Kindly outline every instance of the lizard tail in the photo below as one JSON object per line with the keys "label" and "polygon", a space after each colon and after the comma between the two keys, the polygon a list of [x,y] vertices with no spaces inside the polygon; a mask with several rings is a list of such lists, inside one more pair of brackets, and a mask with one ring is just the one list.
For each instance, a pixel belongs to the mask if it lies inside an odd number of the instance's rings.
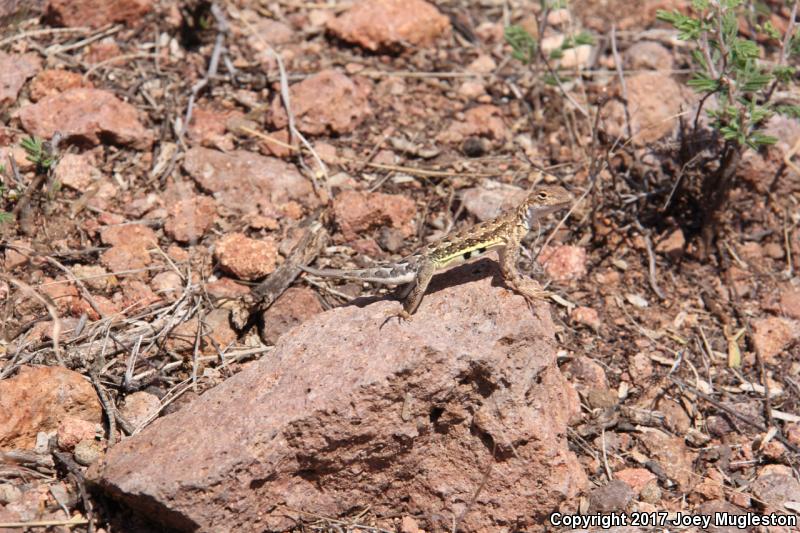
{"label": "lizard tail", "polygon": [[386,266],[379,266],[371,268],[346,270],[342,269],[317,269],[310,267],[298,265],[300,269],[307,273],[317,276],[326,277],[333,277],[342,279],[387,284],[402,284],[412,282],[415,278],[415,272],[398,271],[397,268],[390,265]]}

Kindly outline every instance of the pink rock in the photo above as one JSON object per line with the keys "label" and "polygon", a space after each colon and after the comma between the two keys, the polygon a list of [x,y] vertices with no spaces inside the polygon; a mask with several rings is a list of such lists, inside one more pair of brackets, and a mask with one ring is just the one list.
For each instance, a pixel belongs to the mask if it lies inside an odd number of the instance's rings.
{"label": "pink rock", "polygon": [[754,319],[752,322],[754,332],[753,339],[756,348],[759,352],[765,363],[778,363],[777,357],[789,343],[800,335],[800,325],[796,321],[780,317],[768,317],[766,318]]}
{"label": "pink rock", "polygon": [[672,53],[661,44],[653,41],[638,41],[630,46],[625,52],[624,57],[624,61],[628,69],[635,70],[652,69],[650,70],[671,71],[673,68],[674,62]]}
{"label": "pink rock", "polygon": [[343,14],[328,22],[327,26],[329,31],[339,38],[373,51],[384,49],[396,49],[408,46],[423,46],[431,44],[441,35],[449,32],[450,24],[448,18],[444,16],[431,4],[422,0],[361,0],[353,5]]}
{"label": "pink rock", "polygon": [[566,377],[579,391],[584,392],[593,389],[597,390],[610,388],[608,382],[604,368],[587,356],[578,356],[563,364],[562,369]]}
{"label": "pink rock", "polygon": [[324,311],[318,297],[314,291],[308,288],[292,287],[285,291],[269,308],[263,315],[264,326],[262,336],[265,341],[275,345],[281,335],[315,315]]}
{"label": "pink rock", "polygon": [[544,247],[536,260],[544,266],[546,272],[551,279],[555,281],[566,281],[580,279],[586,274],[586,250],[581,247],[570,245],[559,245]]}
{"label": "pink rock", "polygon": [[570,312],[570,317],[574,322],[588,326],[594,330],[598,330],[601,324],[601,322],[597,311],[591,307],[578,306]]}
{"label": "pink rock", "polygon": [[0,51],[0,104],[10,104],[16,101],[19,92],[27,79],[33,77],[41,68],[41,60],[37,54],[30,53],[26,54],[7,54]]}
{"label": "pink rock", "polygon": [[359,234],[383,226],[387,226],[401,230],[406,237],[414,233],[414,217],[416,213],[416,208],[414,202],[405,196],[380,193],[366,193],[358,191],[343,191],[334,198],[334,212],[337,223],[345,240],[350,241],[358,238]]}
{"label": "pink rock", "polygon": [[143,391],[137,391],[125,397],[124,405],[120,411],[123,417],[135,428],[140,426],[161,408],[161,402],[158,397],[150,393]]}
{"label": "pink rock", "polygon": [[[556,365],[554,327],[544,305],[533,314],[522,297],[492,283],[492,275],[470,266],[435,284],[411,322],[386,321],[386,313],[400,308],[397,302],[381,301],[365,307],[347,306],[317,315],[283,336],[269,357],[262,358],[177,412],[158,419],[143,432],[112,447],[102,464],[94,464],[86,476],[139,513],[156,505],[164,511],[148,515],[168,526],[211,531],[226,523],[241,531],[280,530],[293,527],[294,510],[334,517],[344,516],[367,500],[376,516],[418,516],[427,532],[451,529],[451,517],[470,507],[459,522],[463,531],[531,530],[541,525],[541,517],[576,497],[587,484],[586,476],[567,444],[567,421],[574,413],[564,406],[568,388]],[[478,486],[484,486],[479,499],[473,497]]]}
{"label": "pink rock", "polygon": [[[680,84],[668,74],[659,72],[643,72],[626,78],[628,105],[635,144],[640,146],[654,142],[672,133],[676,126],[682,109],[687,106]],[[621,102],[613,101],[606,107],[609,119],[605,125],[609,134],[615,138],[628,135],[624,108]]]}
{"label": "pink rock", "polygon": [[198,240],[213,226],[216,216],[216,203],[212,198],[205,196],[196,196],[176,202],[170,209],[164,228],[165,233],[178,242],[187,243]]}
{"label": "pink rock", "polygon": [[206,286],[206,290],[210,296],[215,298],[236,299],[241,299],[241,297],[250,293],[250,289],[245,285],[241,284],[230,278],[222,278],[213,282],[209,282]]}
{"label": "pink rock", "polygon": [[148,149],[152,143],[154,135],[141,124],[138,118],[138,112],[135,107],[118,99],[113,93],[104,90],[84,88],[76,88],[46,97],[35,104],[25,106],[20,109],[19,116],[25,130],[34,135],[49,139],[58,131],[69,141],[95,145],[105,142],[132,146],[139,149]]}
{"label": "pink rock", "polygon": [[480,221],[489,220],[499,215],[504,211],[514,207],[526,198],[528,192],[519,187],[498,182],[487,180],[478,186],[466,189],[462,194],[462,202],[466,210],[473,215]]}
{"label": "pink rock", "polygon": [[143,16],[150,12],[153,7],[153,0],[48,0],[46,17],[57,25],[72,27],[79,26],[86,26],[97,28],[114,23],[123,23],[131,25],[140,22]]}
{"label": "pink rock", "polygon": [[100,171],[98,170],[96,162],[91,154],[79,154],[67,153],[62,156],[57,165],[54,172],[54,178],[61,184],[66,187],[82,192],[86,192],[89,187],[102,178]]}
{"label": "pink rock", "polygon": [[275,270],[277,257],[277,246],[274,240],[268,237],[258,240],[252,239],[240,233],[232,233],[221,238],[216,244],[213,257],[218,261],[220,268],[232,274],[240,279],[255,280],[263,277]]}
{"label": "pink rock", "polygon": [[37,74],[31,82],[30,87],[30,97],[32,101],[36,102],[46,97],[60,93],[70,89],[83,87],[88,88],[93,88],[93,84],[84,78],[80,73],[59,69],[46,69]]}
{"label": "pink rock", "polygon": [[[345,75],[337,71],[328,69],[317,73],[291,86],[291,104],[297,127],[301,132],[316,135],[328,132],[337,133],[347,133],[353,131],[366,117],[371,111],[364,91]],[[271,111],[273,125],[277,128],[287,127],[288,121],[283,102],[278,94],[272,102]]]}
{"label": "pink rock", "polygon": [[37,433],[41,431],[49,432],[57,429],[60,422],[69,416],[97,424],[101,423],[102,417],[101,407],[91,383],[80,374],[60,367],[32,367],[24,366],[16,376],[0,381],[0,450],[7,450],[17,448],[29,449],[34,447]]}
{"label": "pink rock", "polygon": [[203,189],[212,194],[218,203],[238,213],[247,213],[260,212],[268,216],[276,214],[281,206],[293,199],[307,207],[315,207],[318,202],[310,182],[297,171],[296,167],[278,159],[242,150],[226,153],[205,148],[193,148],[187,151],[183,164],[184,168]]}
{"label": "pink rock", "polygon": [[79,441],[86,439],[94,439],[101,426],[94,422],[70,416],[66,416],[60,421],[57,431],[57,436],[58,446],[63,450],[71,451]]}
{"label": "pink rock", "polygon": [[782,291],[780,295],[780,310],[789,317],[795,319],[800,319],[800,289],[793,288],[789,288]]}

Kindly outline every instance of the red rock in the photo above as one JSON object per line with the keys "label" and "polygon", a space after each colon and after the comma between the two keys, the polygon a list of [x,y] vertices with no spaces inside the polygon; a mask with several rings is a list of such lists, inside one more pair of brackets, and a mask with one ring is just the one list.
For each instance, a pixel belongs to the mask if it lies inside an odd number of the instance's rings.
{"label": "red rock", "polygon": [[388,226],[401,230],[406,237],[414,234],[414,220],[416,209],[414,202],[405,196],[380,193],[366,193],[358,191],[343,191],[334,198],[334,212],[337,223],[345,240],[350,241],[358,238],[359,234],[383,226]]}
{"label": "red rock", "polygon": [[295,152],[289,146],[297,146],[297,140],[292,144],[289,143],[289,137],[288,128],[278,130],[268,133],[268,138],[261,139],[260,145],[261,149],[261,152],[280,158],[286,158],[290,156]]}
{"label": "red rock", "polygon": [[177,299],[184,291],[184,282],[179,274],[171,270],[162,272],[154,276],[150,283],[155,293],[171,301]]}
{"label": "red rock", "polygon": [[252,23],[252,32],[249,32],[247,41],[251,48],[260,54],[264,53],[269,49],[269,45],[275,46],[290,43],[293,39],[295,34],[291,27],[279,21],[262,17],[258,17],[256,21]]}
{"label": "red rock", "polygon": [[118,280],[114,275],[109,273],[106,269],[99,265],[89,265],[75,264],[70,267],[71,272],[86,286],[90,289],[96,291],[104,292],[112,289],[118,285]]}
{"label": "red rock", "polygon": [[78,154],[66,153],[60,159],[54,171],[54,177],[61,185],[78,191],[82,193],[87,191],[87,189],[97,181],[101,180],[102,176],[97,167],[94,157],[90,154]]}
{"label": "red rock", "polygon": [[[643,72],[626,78],[628,105],[635,144],[641,146],[654,142],[672,133],[677,124],[680,113],[687,105],[680,84],[667,74],[658,72]],[[608,134],[615,138],[628,136],[625,114],[623,104],[615,100],[608,103],[605,114],[609,117],[605,124]]]}
{"label": "red rock", "polygon": [[620,480],[613,480],[603,486],[597,487],[592,490],[589,496],[589,502],[588,511],[591,513],[608,513],[625,511],[627,507],[634,495],[633,491],[627,484]]}
{"label": "red rock", "polygon": [[158,241],[156,234],[150,227],[144,224],[135,223],[131,224],[123,224],[106,227],[101,230],[101,239],[103,244],[115,246],[116,245],[137,245],[146,248],[151,248],[157,245]]}
{"label": "red rock", "polygon": [[141,123],[138,118],[138,112],[135,107],[118,99],[113,93],[104,90],[84,88],[75,88],[45,98],[36,103],[22,107],[19,112],[19,116],[25,130],[34,135],[48,139],[58,131],[69,141],[95,145],[105,142],[123,145],[129,145],[139,149],[148,149],[152,143],[153,135]]}
{"label": "red rock", "polygon": [[683,438],[670,436],[658,430],[653,429],[644,433],[639,437],[653,460],[657,461],[668,477],[679,484],[679,490],[689,491],[697,480],[693,467],[693,454],[688,451]]}
{"label": "red rock", "polygon": [[[328,69],[319,72],[290,87],[292,111],[295,117],[297,129],[304,133],[315,135],[327,133],[348,133],[354,130],[371,112],[365,92],[345,75],[337,71]],[[289,122],[280,96],[276,94],[271,107],[271,116],[273,124],[276,128],[285,128]]]}
{"label": "red rock", "polygon": [[161,300],[161,298],[154,293],[147,284],[139,280],[133,279],[125,279],[121,285],[122,290],[121,299],[121,303],[125,311],[129,314],[133,313]]}
{"label": "red rock", "polygon": [[450,26],[448,18],[442,15],[433,5],[421,0],[361,0],[353,5],[341,15],[329,21],[327,25],[328,30],[339,38],[373,51],[388,49],[394,50],[408,46],[424,46],[432,44],[438,37],[449,32]]}
{"label": "red rock", "polygon": [[124,244],[114,246],[103,252],[100,257],[100,263],[114,273],[120,274],[143,269],[151,263],[151,258],[147,249],[135,244]]}
{"label": "red rock", "polygon": [[89,44],[84,55],[84,60],[87,64],[92,65],[109,61],[109,60],[122,55],[122,52],[115,40],[111,37]]}
{"label": "red rock", "polygon": [[598,313],[595,309],[589,307],[577,306],[570,314],[570,318],[576,323],[586,325],[594,330],[598,330],[601,324],[601,322]]}
{"label": "red rock", "polygon": [[753,339],[756,348],[765,362],[770,364],[779,362],[777,357],[789,343],[800,335],[800,325],[796,321],[778,317],[768,317],[766,318],[753,319],[752,323],[754,332]]}
{"label": "red rock", "polygon": [[206,286],[206,290],[209,295],[215,298],[238,299],[250,293],[250,289],[246,286],[237,282],[230,278],[222,278],[213,282],[209,282]]}
{"label": "red rock", "polygon": [[792,288],[787,288],[782,291],[780,295],[780,310],[787,316],[794,319],[800,319],[800,289]]}
{"label": "red rock", "polygon": [[461,122],[455,122],[438,137],[441,142],[458,143],[471,136],[478,136],[501,141],[508,139],[509,132],[503,119],[502,111],[499,107],[492,105],[479,105],[465,111],[465,120]]}
{"label": "red rock", "polygon": [[62,418],[57,429],[57,437],[58,445],[62,450],[71,451],[79,441],[86,439],[94,439],[99,429],[103,429],[97,423],[70,416]]}
{"label": "red rock", "polygon": [[[492,275],[471,268],[433,288],[409,324],[385,320],[386,313],[398,309],[397,301],[379,301],[364,308],[345,306],[317,315],[281,337],[271,355],[255,362],[177,412],[160,418],[143,431],[111,448],[103,463],[92,466],[86,477],[139,513],[158,505],[164,512],[148,514],[165,525],[211,531],[221,524],[235,524],[240,531],[284,530],[295,525],[292,509],[338,518],[367,501],[376,516],[415,515],[427,531],[450,530],[454,513],[458,516],[472,502],[459,524],[463,531],[533,530],[541,524],[541,517],[576,497],[588,482],[567,442],[567,422],[573,414],[565,405],[568,388],[556,365],[554,327],[544,304],[534,315],[522,297],[492,283]],[[479,498],[472,497],[478,486],[484,486]]]}
{"label": "red rock", "polygon": [[277,257],[277,246],[274,240],[268,237],[258,240],[252,239],[240,233],[232,233],[221,238],[215,245],[214,256],[218,262],[221,269],[232,274],[240,279],[255,280],[263,277],[275,270]]}
{"label": "red rock", "polygon": [[198,108],[194,108],[188,130],[188,138],[191,143],[212,148],[218,148],[224,151],[230,151],[234,149],[233,138],[226,134],[228,120],[235,115],[241,115],[232,111],[219,111],[210,109]]}
{"label": "red rock", "polygon": [[4,253],[4,268],[8,273],[16,268],[27,264],[30,259],[30,254],[25,252],[25,250],[31,249],[31,244],[29,241],[19,240],[15,240],[10,243],[14,246],[6,246]]}
{"label": "red rock", "polygon": [[784,165],[783,160],[791,151],[800,138],[800,120],[784,116],[777,113],[767,120],[761,131],[766,135],[772,136],[779,140],[775,144],[758,151],[752,150],[744,150],[737,172],[745,182],[752,186],[760,193],[772,192],[781,195],[789,194],[797,188],[798,181],[797,174],[793,172],[787,172],[779,179],[775,181],[775,176],[780,172]]}
{"label": "red rock", "polygon": [[38,55],[33,53],[21,54],[7,54],[0,51],[0,105],[10,104],[16,101],[19,92],[25,83],[27,79],[33,77],[41,68],[41,60]]}
{"label": "red rock", "polygon": [[542,249],[537,259],[539,263],[543,265],[548,276],[555,281],[566,281],[580,279],[586,274],[586,250],[581,247],[569,245],[548,246]]}
{"label": "red rock", "polygon": [[60,93],[70,89],[83,87],[88,88],[93,88],[93,84],[84,78],[80,73],[59,69],[46,69],[37,74],[31,82],[30,87],[30,98],[34,103],[46,97]]}
{"label": "red rock", "polygon": [[760,469],[758,476],[752,484],[751,488],[752,494],[758,501],[767,503],[774,513],[776,509],[782,509],[784,502],[795,502],[800,501],[800,483],[795,479],[791,469],[782,465],[768,465]]}
{"label": "red rock", "polygon": [[262,338],[271,344],[275,344],[281,335],[315,315],[321,313],[323,309],[318,297],[314,291],[308,288],[292,287],[284,292],[263,315],[264,328]]}
{"label": "red rock", "polygon": [[274,216],[278,211],[280,206],[293,199],[308,207],[315,207],[318,203],[311,183],[298,172],[295,166],[286,163],[276,158],[266,157],[248,151],[238,150],[226,154],[218,151],[205,148],[193,148],[187,151],[183,164],[184,168],[203,189],[213,195],[218,204],[239,213],[248,213],[259,212],[268,216]]}
{"label": "red rock", "polygon": [[46,18],[56,25],[71,27],[87,26],[97,28],[114,23],[123,23],[131,25],[141,22],[142,17],[153,10],[153,0],[48,0]]}
{"label": "red rock", "polygon": [[657,479],[655,475],[645,468],[626,468],[614,473],[615,478],[624,482],[633,489],[636,494],[639,494],[644,487],[648,484],[656,481]]}
{"label": "red rock", "polygon": [[124,404],[120,411],[122,416],[135,428],[137,428],[147,421],[153,414],[158,413],[162,403],[158,397],[150,393],[142,391],[137,391],[125,397]]}
{"label": "red rock", "polygon": [[64,278],[60,278],[55,280],[46,279],[40,288],[41,292],[49,297],[53,301],[60,312],[66,312],[70,309],[74,302],[79,296],[78,290]]}
{"label": "red rock", "polygon": [[205,196],[196,196],[191,198],[180,200],[171,207],[164,228],[166,234],[180,243],[189,243],[199,239],[213,226],[216,216],[216,203],[212,198]]}
{"label": "red rock", "polygon": [[665,71],[672,71],[674,62],[672,53],[666,48],[657,42],[649,41],[638,41],[630,46],[624,53],[624,62],[627,68],[633,70],[641,70],[645,69]]}
{"label": "red rock", "polygon": [[[236,341],[237,335],[230,325],[229,316],[230,312],[225,309],[215,309],[203,317],[201,334],[198,348],[201,353],[217,354]],[[168,349],[179,353],[194,351],[197,341],[199,319],[195,317],[175,327],[166,342]]]}
{"label": "red rock", "polygon": [[7,450],[17,448],[29,449],[34,447],[37,433],[55,431],[61,421],[68,416],[74,417],[96,424],[102,423],[102,414],[101,407],[91,383],[80,374],[60,367],[31,367],[23,366],[16,376],[0,381],[0,450]]}
{"label": "red rock", "polygon": [[788,441],[796,446],[800,446],[800,423],[791,423],[787,425],[785,431]]}
{"label": "red rock", "polygon": [[517,205],[526,198],[528,192],[519,187],[489,180],[485,180],[481,185],[464,190],[461,196],[463,205],[466,210],[480,221],[488,220],[496,217],[504,211]]}
{"label": "red rock", "polygon": [[682,406],[677,401],[665,398],[661,398],[657,404],[657,409],[663,413],[665,418],[665,427],[675,434],[684,436],[691,426],[691,419]]}
{"label": "red rock", "polygon": [[665,238],[656,244],[656,251],[664,255],[673,259],[678,259],[683,255],[685,247],[685,238],[681,229],[679,227],[664,237]]}

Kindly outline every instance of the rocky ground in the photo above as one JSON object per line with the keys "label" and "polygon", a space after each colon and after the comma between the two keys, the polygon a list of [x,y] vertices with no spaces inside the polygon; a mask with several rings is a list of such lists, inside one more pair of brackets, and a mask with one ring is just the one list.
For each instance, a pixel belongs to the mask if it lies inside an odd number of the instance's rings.
{"label": "rocky ground", "polygon": [[[687,87],[690,49],[670,26],[656,20],[656,9],[687,9],[682,1],[577,0],[543,8],[540,2],[394,0],[306,3],[296,1],[207,3],[142,0],[0,1],[0,165],[0,265],[0,531],[264,531],[534,531],[546,529],[549,513],[684,513],[800,513],[800,291],[799,178],[793,158],[800,135],[799,122],[775,116],[765,126],[780,142],[744,155],[710,254],[700,247],[703,173],[682,168],[679,151],[700,98]],[[554,298],[534,307],[506,288],[491,256],[438,277],[410,323],[385,319],[400,306],[385,288],[306,275],[296,265],[348,268],[397,259],[457,228],[494,216],[538,183],[563,184],[577,199],[568,218],[546,220],[528,241],[520,267],[554,291]],[[522,25],[551,53],[577,34],[592,37],[545,64],[528,67],[512,56],[503,28]],[[759,5],[759,16],[785,32],[792,7],[774,0]],[[21,143],[32,135],[46,142],[33,163]],[[774,59],[780,43],[760,41],[764,60]]]}

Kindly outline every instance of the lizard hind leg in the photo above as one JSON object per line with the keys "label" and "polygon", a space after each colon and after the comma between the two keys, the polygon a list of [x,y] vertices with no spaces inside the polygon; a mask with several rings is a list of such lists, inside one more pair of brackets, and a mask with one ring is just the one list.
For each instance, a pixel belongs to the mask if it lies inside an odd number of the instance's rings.
{"label": "lizard hind leg", "polygon": [[397,317],[403,320],[408,320],[418,307],[421,301],[435,271],[435,266],[433,262],[423,262],[417,271],[416,280],[402,289],[405,297],[402,311],[392,312],[388,314],[388,318]]}

